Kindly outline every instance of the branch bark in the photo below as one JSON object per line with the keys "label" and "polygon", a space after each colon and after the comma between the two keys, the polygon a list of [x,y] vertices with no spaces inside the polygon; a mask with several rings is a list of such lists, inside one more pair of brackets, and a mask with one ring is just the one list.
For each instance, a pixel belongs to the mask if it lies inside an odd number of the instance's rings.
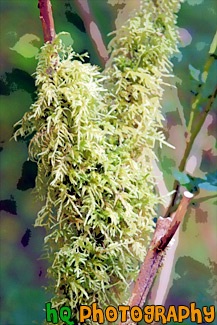
{"label": "branch bark", "polygon": [[104,67],[108,59],[108,53],[105,44],[104,44],[102,36],[98,27],[94,20],[94,18],[89,7],[88,2],[87,0],[74,0],[77,8],[81,16],[85,26],[85,28],[89,36],[93,43],[96,52],[99,59]]}
{"label": "branch bark", "polygon": [[[131,309],[134,305],[142,308],[144,304],[153,281],[156,274],[161,264],[165,254],[165,251],[184,217],[187,211],[190,202],[194,195],[186,190],[183,195],[182,199],[176,212],[172,218],[167,218],[159,217],[153,237],[146,256],[144,261],[141,267],[137,280],[134,287],[128,304]],[[126,325],[134,323],[130,319],[130,314],[128,312]],[[119,325],[123,323],[120,322]]]}
{"label": "branch bark", "polygon": [[48,40],[51,43],[54,39],[56,35],[55,30],[53,16],[52,6],[50,0],[39,0],[38,2],[38,6],[40,10],[40,17],[42,25],[43,30],[44,40],[45,44]]}

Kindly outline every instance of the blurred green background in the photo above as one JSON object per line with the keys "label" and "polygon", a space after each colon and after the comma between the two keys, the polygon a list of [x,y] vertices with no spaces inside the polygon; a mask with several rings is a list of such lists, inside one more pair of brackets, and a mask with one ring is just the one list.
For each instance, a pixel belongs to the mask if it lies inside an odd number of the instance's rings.
{"label": "blurred green background", "polygon": [[[35,200],[33,190],[37,173],[36,164],[27,160],[28,156],[27,142],[21,141],[17,143],[11,139],[13,132],[13,126],[29,108],[35,97],[34,74],[37,62],[35,56],[44,42],[37,4],[37,0],[0,0],[1,37],[0,84],[1,88],[0,105],[1,132],[0,137],[1,174],[0,229],[1,239],[0,243],[1,261],[0,267],[1,303],[0,325],[29,325],[33,322],[41,324],[44,318],[44,303],[51,298],[42,287],[47,284],[46,273],[46,261],[41,260],[44,233],[43,229],[32,227],[41,204]],[[166,147],[156,151],[167,188],[171,192],[174,178],[173,174],[183,154],[185,125],[189,118],[191,100],[197,87],[199,71],[203,69],[211,41],[215,33],[217,17],[217,0],[188,0],[183,4],[178,16],[181,38],[180,53],[173,58],[175,79],[178,90],[171,88],[166,89],[163,105],[163,113],[165,117],[165,132],[170,143],[176,146],[177,151]],[[217,257],[216,252],[217,242],[216,215],[217,193],[201,190],[191,206],[185,219],[180,234],[165,305],[186,305],[195,301],[198,307],[216,304]],[[88,51],[91,63],[100,64],[94,48],[87,34],[82,20],[73,0],[52,0],[56,32],[67,31],[72,36],[63,38],[69,44],[73,44],[75,51],[82,53]],[[187,168],[188,172],[198,177],[204,177],[205,173],[215,171],[217,166],[216,127],[217,117],[215,104],[195,144]],[[118,23],[126,17],[138,1],[134,0],[118,1],[88,0],[95,20],[102,33],[106,45],[111,38],[106,35],[115,29],[115,22]],[[207,96],[212,93],[216,82],[216,63],[212,68],[205,91]],[[153,301],[157,286],[156,282],[147,303]],[[185,320],[185,325],[191,322]]]}

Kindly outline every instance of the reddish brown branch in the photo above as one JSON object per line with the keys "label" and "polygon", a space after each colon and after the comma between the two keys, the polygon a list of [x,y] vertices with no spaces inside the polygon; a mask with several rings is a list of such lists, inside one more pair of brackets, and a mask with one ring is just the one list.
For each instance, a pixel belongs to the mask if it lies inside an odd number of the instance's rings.
{"label": "reddish brown branch", "polygon": [[104,66],[108,59],[108,53],[105,45],[104,44],[102,36],[98,27],[94,20],[94,18],[89,7],[88,2],[87,0],[74,0],[77,8],[81,16],[85,26],[85,28],[89,36],[93,43],[96,52],[99,59],[103,66]]}
{"label": "reddish brown branch", "polygon": [[[178,208],[172,219],[159,217],[156,227],[148,252],[142,265],[137,279],[134,287],[128,304],[131,309],[134,305],[142,308],[144,304],[151,286],[165,254],[165,250],[174,235],[185,215],[189,204],[194,195],[186,191],[183,196]],[[130,320],[130,316],[128,313],[128,318],[126,324],[130,324],[134,323]],[[118,324],[122,324],[121,322]]]}
{"label": "reddish brown branch", "polygon": [[52,7],[50,0],[39,0],[38,5],[38,6],[40,10],[40,17],[42,24],[43,32],[44,36],[44,40],[45,44],[48,40],[51,43],[54,39],[56,34],[55,31],[53,16]]}
{"label": "reddish brown branch", "polygon": [[[193,194],[187,191],[185,191],[182,199],[175,214],[169,227],[167,231],[160,239],[156,245],[157,249],[160,250],[164,250],[167,246],[170,241],[174,235],[184,217],[187,211],[188,206],[190,202],[193,197]],[[168,220],[168,218],[164,218],[164,220]]]}

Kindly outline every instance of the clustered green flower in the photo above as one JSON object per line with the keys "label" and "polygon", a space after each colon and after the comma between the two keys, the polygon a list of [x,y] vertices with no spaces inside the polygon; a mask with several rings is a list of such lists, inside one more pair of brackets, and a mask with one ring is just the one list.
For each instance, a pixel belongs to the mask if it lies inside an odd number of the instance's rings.
{"label": "clustered green flower", "polygon": [[156,206],[161,200],[155,192],[155,179],[152,168],[152,162],[155,157],[154,150],[155,142],[165,143],[165,139],[162,130],[161,102],[165,77],[169,75],[172,65],[168,59],[176,50],[177,32],[174,26],[176,21],[175,13],[179,7],[179,0],[157,1],[145,0],[139,11],[118,30],[110,44],[111,57],[104,72],[100,73],[97,67],[82,62],[83,57],[75,53],[71,47],[65,48],[58,35],[52,44],[47,43],[42,47],[36,72],[36,84],[38,88],[38,98],[20,122],[21,126],[15,133],[15,137],[32,135],[29,150],[30,158],[37,161],[38,171],[36,182],[37,195],[44,203],[34,225],[46,227],[45,250],[46,256],[50,263],[48,274],[55,292],[52,301],[53,307],[69,306],[77,317],[80,305],[90,305],[95,301],[102,308],[109,304],[125,303],[129,294],[128,284],[138,275],[140,262],[144,259],[154,224],[153,219],[156,215]]}

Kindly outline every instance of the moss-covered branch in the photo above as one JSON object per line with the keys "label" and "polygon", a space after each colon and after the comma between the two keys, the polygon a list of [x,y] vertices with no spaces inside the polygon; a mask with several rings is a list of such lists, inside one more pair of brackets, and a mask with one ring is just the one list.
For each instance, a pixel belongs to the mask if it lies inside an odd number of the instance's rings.
{"label": "moss-covered branch", "polygon": [[42,48],[38,58],[38,64],[36,72],[36,84],[38,88],[38,98],[19,123],[20,127],[15,134],[15,138],[21,136],[32,136],[29,149],[30,158],[36,160],[38,165],[38,173],[36,183],[36,194],[45,203],[38,215],[35,226],[45,226],[47,233],[45,240],[45,254],[50,263],[48,274],[52,282],[50,287],[54,294],[52,306],[58,308],[69,306],[77,318],[80,305],[89,305],[96,301],[102,309],[110,303],[115,305],[126,303],[129,296],[129,283],[135,279],[139,271],[139,265],[144,259],[155,226],[156,208],[161,199],[156,193],[152,161],[155,157],[154,148],[156,142],[165,143],[165,136],[161,130],[162,124],[161,103],[165,78],[170,75],[172,65],[169,59],[177,50],[176,12],[180,9],[178,0],[160,2],[156,7],[151,0],[142,1],[140,10],[117,31],[110,45],[111,57],[105,70],[102,75],[96,67],[83,63],[83,58],[74,52],[71,47],[66,48],[58,35],[51,43],[47,42]]}

